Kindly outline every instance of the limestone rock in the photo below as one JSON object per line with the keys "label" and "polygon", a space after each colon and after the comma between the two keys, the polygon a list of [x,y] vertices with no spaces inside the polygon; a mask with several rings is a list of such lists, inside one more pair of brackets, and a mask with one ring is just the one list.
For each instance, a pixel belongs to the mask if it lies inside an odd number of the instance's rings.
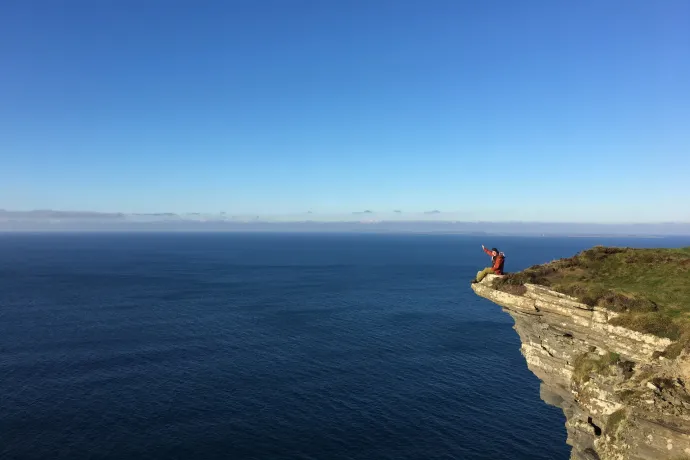
{"label": "limestone rock", "polygon": [[489,275],[481,283],[471,284],[475,292],[501,306],[515,321],[514,328],[522,341],[521,350],[529,368],[541,381],[541,398],[547,403],[561,408],[566,416],[567,442],[572,448],[571,459],[604,460],[641,460],[681,458],[690,454],[690,396],[685,388],[685,381],[690,378],[690,356],[683,354],[674,360],[660,360],[656,356],[670,344],[670,340],[608,324],[615,313],[580,303],[576,299],[536,285],[526,285],[525,295],[515,295],[493,289],[494,275]]}

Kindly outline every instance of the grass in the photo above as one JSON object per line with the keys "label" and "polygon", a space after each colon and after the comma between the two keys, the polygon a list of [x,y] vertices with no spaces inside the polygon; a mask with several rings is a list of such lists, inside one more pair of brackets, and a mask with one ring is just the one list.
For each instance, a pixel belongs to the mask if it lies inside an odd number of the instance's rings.
{"label": "grass", "polygon": [[620,361],[620,356],[618,353],[610,352],[602,356],[593,356],[588,353],[581,354],[574,360],[573,380],[581,384],[582,384],[590,380],[592,374],[602,375],[610,366],[618,364]]}
{"label": "grass", "polygon": [[609,320],[611,324],[626,327],[626,328],[655,335],[661,337],[667,337],[673,340],[677,340],[680,338],[682,325],[680,321],[677,322],[662,313],[639,313],[631,312]]}
{"label": "grass", "polygon": [[688,335],[687,345],[690,345],[690,248],[668,249],[641,249],[604,247],[598,246],[571,257],[532,267],[517,273],[511,273],[495,281],[494,287],[503,291],[519,294],[524,293],[526,283],[537,284],[574,297],[586,304],[606,308],[621,314],[612,320],[612,324],[627,327],[634,330],[676,340]]}
{"label": "grass", "polygon": [[624,403],[628,403],[635,398],[639,396],[637,391],[631,389],[627,389],[622,391],[618,394],[619,399]]}
{"label": "grass", "polygon": [[610,414],[605,429],[605,433],[614,438],[616,437],[619,428],[626,418],[626,414],[625,409],[619,409]]}
{"label": "grass", "polygon": [[686,331],[683,331],[679,339],[668,346],[660,355],[666,357],[664,358],[674,359],[680,355],[683,350],[690,351],[690,332]]}

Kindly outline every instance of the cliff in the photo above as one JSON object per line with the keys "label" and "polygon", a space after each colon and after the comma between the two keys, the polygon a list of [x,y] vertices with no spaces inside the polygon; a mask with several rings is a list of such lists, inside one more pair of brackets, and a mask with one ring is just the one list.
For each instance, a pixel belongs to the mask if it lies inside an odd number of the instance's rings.
{"label": "cliff", "polygon": [[561,407],[566,417],[567,442],[572,448],[571,458],[576,460],[643,459],[690,459],[690,398],[686,386],[690,381],[690,357],[685,349],[673,358],[664,357],[664,353],[673,342],[669,339],[612,324],[612,319],[622,314],[597,305],[587,305],[576,298],[536,284],[522,283],[516,293],[506,292],[495,287],[496,276],[490,275],[479,283],[471,284],[474,292],[501,306],[515,321],[514,328],[522,341],[521,350],[529,369],[542,381],[541,396],[546,403]]}

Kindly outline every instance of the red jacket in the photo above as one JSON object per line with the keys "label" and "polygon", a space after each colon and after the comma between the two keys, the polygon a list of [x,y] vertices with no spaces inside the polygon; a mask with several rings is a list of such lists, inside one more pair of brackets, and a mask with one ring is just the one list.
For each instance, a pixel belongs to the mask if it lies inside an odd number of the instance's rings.
{"label": "red jacket", "polygon": [[499,252],[497,256],[494,257],[491,250],[485,248],[484,250],[487,254],[492,256],[492,266],[491,268],[494,273],[498,275],[503,275],[503,269],[504,265],[505,257],[503,253]]}

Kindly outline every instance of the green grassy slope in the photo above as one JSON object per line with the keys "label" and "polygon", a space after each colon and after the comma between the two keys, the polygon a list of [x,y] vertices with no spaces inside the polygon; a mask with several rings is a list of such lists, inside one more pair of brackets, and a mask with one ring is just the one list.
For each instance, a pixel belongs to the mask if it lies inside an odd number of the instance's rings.
{"label": "green grassy slope", "polygon": [[509,274],[495,282],[494,287],[517,294],[524,292],[524,282],[546,286],[556,291],[571,295],[590,305],[598,305],[620,313],[619,317],[613,319],[611,323],[675,340],[682,339],[690,344],[690,247],[677,249],[642,249],[595,247],[571,257],[532,267],[518,273]]}

